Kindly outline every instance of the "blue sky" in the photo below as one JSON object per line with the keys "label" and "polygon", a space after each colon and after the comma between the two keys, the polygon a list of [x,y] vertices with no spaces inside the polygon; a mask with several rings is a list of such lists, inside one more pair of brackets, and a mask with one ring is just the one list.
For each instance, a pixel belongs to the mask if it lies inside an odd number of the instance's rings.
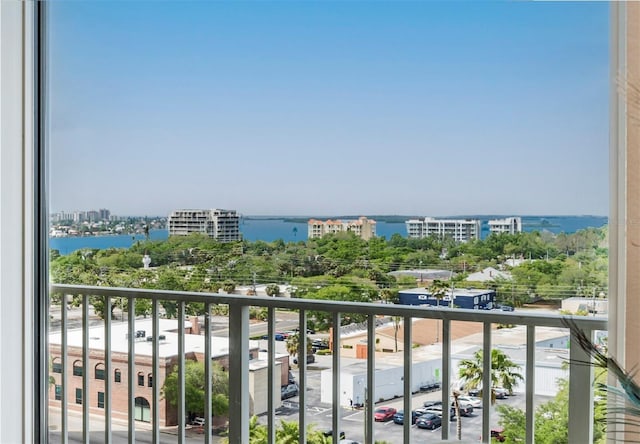
{"label": "blue sky", "polygon": [[609,11],[607,3],[505,2],[269,2],[142,1],[100,2],[61,1],[52,3],[50,32],[51,146],[51,211],[67,211],[106,208],[119,215],[165,215],[176,208],[231,208],[245,214],[329,215],[334,214],[400,214],[434,216],[470,214],[608,214]]}

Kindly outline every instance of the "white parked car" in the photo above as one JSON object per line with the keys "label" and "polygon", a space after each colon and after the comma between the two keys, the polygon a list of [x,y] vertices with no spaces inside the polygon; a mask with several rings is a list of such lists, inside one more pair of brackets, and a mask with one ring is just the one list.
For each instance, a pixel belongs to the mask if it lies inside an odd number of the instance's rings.
{"label": "white parked car", "polygon": [[460,396],[458,397],[459,403],[469,404],[474,408],[482,408],[482,399],[477,397],[469,396]]}

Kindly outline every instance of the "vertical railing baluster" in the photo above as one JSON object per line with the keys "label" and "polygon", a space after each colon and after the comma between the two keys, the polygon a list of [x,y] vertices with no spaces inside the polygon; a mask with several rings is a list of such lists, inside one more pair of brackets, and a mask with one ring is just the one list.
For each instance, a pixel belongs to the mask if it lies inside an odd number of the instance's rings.
{"label": "vertical railing baluster", "polygon": [[[441,387],[443,396],[442,398],[443,406],[448,405],[448,395],[451,385],[451,325],[449,319],[442,319],[442,326],[442,376]],[[441,438],[445,440],[449,438],[450,430],[450,420],[449,409],[446,414],[443,407]]]}
{"label": "vertical railing baluster", "polygon": [[229,443],[249,443],[249,353],[249,306],[237,303],[230,304],[229,315],[229,416],[230,420]]}
{"label": "vertical railing baluster", "polygon": [[[332,431],[334,437],[339,437],[341,428],[340,413],[340,398],[341,394],[340,389],[340,374],[341,370],[340,363],[340,331],[341,315],[337,312],[333,312],[332,317],[333,326],[332,333],[332,381],[333,385],[332,390]],[[353,400],[351,400],[351,405],[353,405]]]}
{"label": "vertical railing baluster", "polygon": [[535,336],[535,326],[529,324],[526,331],[527,332],[526,351],[526,384],[525,388],[526,400],[526,407],[525,411],[526,419],[526,425],[525,444],[534,444],[534,439],[535,414],[534,406],[535,384],[535,368],[536,364],[535,359],[535,349],[536,345]]}
{"label": "vertical railing baluster", "polygon": [[412,318],[408,316],[405,316],[403,322],[404,335],[403,342],[403,366],[404,364],[403,373],[404,390],[403,396],[404,404],[403,408],[404,412],[403,425],[403,443],[410,443],[410,435],[413,417],[412,412],[412,369],[413,365],[412,356]]}
{"label": "vertical railing baluster", "polygon": [[178,388],[177,392],[178,396],[178,425],[177,436],[179,444],[183,444],[185,441],[185,423],[186,419],[185,396],[185,301],[178,301],[178,354],[177,358],[178,380]]}
{"label": "vertical railing baluster", "polygon": [[136,301],[134,296],[130,295],[128,298],[128,331],[127,335],[128,341],[128,410],[128,444],[135,444],[135,403],[136,391],[135,378],[136,374],[135,357],[135,309]]}
{"label": "vertical railing baluster", "polygon": [[[482,424],[482,442],[487,443],[491,443],[490,430],[490,417],[491,393],[492,389],[491,380],[492,380],[491,375],[492,370],[491,361],[491,352],[492,348],[491,335],[491,322],[483,322],[483,380],[482,384],[483,388],[483,401]],[[457,419],[459,422],[460,418]]]}
{"label": "vertical railing baluster", "polygon": [[306,358],[307,354],[306,339],[306,311],[301,309],[299,313],[298,352],[297,352],[299,375],[299,417],[298,421],[299,425],[299,444],[306,444],[306,407],[307,367]]}
{"label": "vertical railing baluster", "polygon": [[104,326],[105,330],[104,341],[104,390],[103,399],[105,444],[112,444],[112,381],[111,376],[112,368],[111,345],[111,335],[112,321],[111,317],[112,305],[111,297],[105,295],[104,300],[104,311],[105,315]]}
{"label": "vertical railing baluster", "polygon": [[[589,443],[593,442],[593,389],[592,385],[593,377],[593,365],[585,365],[586,362],[590,362],[591,358],[576,341],[572,341],[570,345],[569,386],[568,424],[569,438],[569,444],[574,444]],[[584,331],[588,338],[593,339],[593,331]]]}
{"label": "vertical railing baluster", "polygon": [[152,423],[152,438],[153,444],[160,444],[160,417],[159,406],[160,400],[158,379],[159,373],[159,337],[160,333],[159,322],[159,302],[157,298],[152,299],[152,333],[153,337],[152,344],[152,397],[153,406],[152,410],[153,414]]}
{"label": "vertical railing baluster", "polygon": [[212,439],[212,393],[213,389],[212,384],[212,364],[211,341],[212,330],[211,305],[208,301],[205,305],[205,345],[204,368],[206,385],[205,383],[205,400],[204,413],[205,411],[204,437],[205,444],[211,444]]}
{"label": "vertical railing baluster", "polygon": [[375,322],[376,318],[375,315],[367,315],[367,386],[365,390],[365,416],[364,420],[365,432],[365,442],[370,443],[374,443],[373,424],[373,419],[375,388],[375,329],[376,325]]}
{"label": "vertical railing baluster", "polygon": [[[268,307],[267,345],[268,355],[268,376],[269,380],[268,387],[268,401],[267,432],[268,444],[275,444],[275,428],[276,424],[275,411],[275,407],[276,396],[281,397],[280,390],[281,383],[280,380],[281,376],[275,374],[275,328],[276,310],[272,307]],[[278,378],[276,382],[276,377]]]}
{"label": "vertical railing baluster", "polygon": [[89,315],[89,295],[83,293],[82,298],[82,345],[82,366],[83,370],[82,379],[82,422],[83,426],[82,439],[84,444],[89,444],[90,440],[89,407],[90,402],[89,389]]}
{"label": "vertical railing baluster", "polygon": [[68,308],[68,303],[67,298],[71,296],[64,293],[62,294],[61,313],[61,385],[61,440],[62,444],[68,444],[68,403],[69,399],[68,392],[69,388],[67,371],[68,373],[68,343],[67,328],[68,316],[67,312]]}

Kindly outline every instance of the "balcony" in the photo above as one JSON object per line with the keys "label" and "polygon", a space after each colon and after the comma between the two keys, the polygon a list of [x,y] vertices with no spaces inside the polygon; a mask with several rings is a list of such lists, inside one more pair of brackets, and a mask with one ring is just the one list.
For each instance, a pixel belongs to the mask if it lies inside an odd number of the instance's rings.
{"label": "balcony", "polygon": [[[267,332],[267,382],[264,420],[267,426],[269,443],[275,443],[276,412],[280,402],[280,379],[282,368],[276,354],[276,308],[294,311],[300,326],[306,325],[309,311],[329,312],[334,325],[340,325],[341,315],[356,312],[366,314],[366,371],[364,408],[362,418],[364,442],[372,443],[376,440],[374,422],[376,375],[380,362],[376,363],[376,320],[381,316],[401,318],[405,327],[401,338],[402,374],[401,402],[405,412],[413,410],[412,396],[419,381],[413,379],[412,319],[438,319],[438,336],[441,340],[441,387],[450,387],[455,378],[452,365],[452,322],[463,321],[480,323],[483,355],[483,387],[491,386],[490,375],[493,324],[509,324],[520,326],[526,333],[526,364],[523,368],[526,427],[524,442],[534,443],[534,420],[536,328],[564,328],[560,316],[511,312],[416,307],[386,304],[369,304],[296,299],[61,285],[53,285],[50,292],[55,296],[75,297],[81,301],[81,329],[72,325],[66,309],[59,310],[60,324],[50,335],[49,349],[52,374],[55,380],[55,399],[50,399],[49,424],[51,440],[67,443],[78,438],[83,442],[95,441],[118,442],[126,435],[128,442],[134,443],[142,425],[154,443],[161,442],[161,432],[168,424],[165,414],[174,414],[177,424],[172,430],[178,436],[171,441],[187,442],[184,368],[194,349],[185,346],[192,335],[186,333],[185,305],[196,302],[204,304],[204,312],[210,314],[214,305],[228,306],[228,364],[229,386],[228,437],[230,443],[248,443],[250,411],[257,400],[251,398],[250,366],[255,355],[250,349],[250,307],[264,307],[268,310]],[[569,348],[569,443],[592,442],[593,407],[592,368],[578,363],[588,358],[578,346]],[[306,429],[313,419],[306,413],[309,402],[307,365],[300,365],[298,379],[299,388],[297,421],[301,431],[299,442],[306,443]],[[332,372],[330,402],[331,429],[337,434],[343,430],[344,405],[340,373]],[[112,320],[109,316],[99,325],[90,325],[90,298],[104,301],[103,313],[110,313],[113,301],[127,300],[128,314],[125,320]],[[175,339],[177,350],[168,353],[162,336],[161,301],[174,301],[177,308]],[[180,370],[177,383],[178,403],[173,413],[161,395],[161,382],[174,364]],[[490,408],[490,391],[484,391],[480,430],[473,437],[482,436],[482,442],[490,442],[491,424],[496,422]],[[202,341],[206,381],[212,373],[212,322],[204,321]],[[135,314],[136,301],[151,301],[150,330],[141,333]],[[576,324],[588,334],[607,329],[606,319],[596,317],[574,317]],[[443,415],[441,428],[428,437],[433,441],[456,439],[448,415]],[[204,431],[211,430],[213,425],[211,406],[212,388],[209,384],[205,390]],[[396,442],[413,442],[410,420],[395,428]],[[333,353],[330,358],[332,369],[341,368],[341,353]],[[340,344],[340,329],[332,329],[330,342]],[[113,427],[116,422],[125,425],[123,435],[116,435]],[[441,400],[445,406],[449,401],[449,390],[441,390]],[[215,442],[212,435],[204,433],[204,443]],[[298,362],[306,362],[306,350],[302,350]],[[307,330],[301,327],[302,344],[306,340]],[[115,406],[124,400],[127,404],[123,411]],[[96,427],[95,414],[102,419]]]}

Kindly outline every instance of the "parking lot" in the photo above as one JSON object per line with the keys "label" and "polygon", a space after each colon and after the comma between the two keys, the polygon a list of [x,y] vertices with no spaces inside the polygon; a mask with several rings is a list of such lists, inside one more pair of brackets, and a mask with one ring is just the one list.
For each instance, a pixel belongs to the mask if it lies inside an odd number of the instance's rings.
{"label": "parking lot", "polygon": [[[324,404],[320,402],[320,370],[331,367],[331,356],[318,356],[316,363],[308,368],[307,377],[307,403],[306,418],[307,424],[312,424],[316,430],[330,430],[332,421],[332,409],[330,404]],[[360,409],[341,408],[340,412],[341,422],[341,428],[345,433],[346,437],[364,443],[364,411]],[[374,440],[385,440],[391,442],[398,442],[402,439],[403,433],[402,426],[396,424],[392,421],[374,422]],[[475,441],[480,440],[482,420],[482,409],[476,409],[469,417],[462,417],[462,438],[469,441]],[[503,400],[497,400],[490,413],[492,427],[498,427],[499,416],[495,408],[500,405],[509,405],[524,409],[525,403],[525,396],[520,394],[508,397]],[[441,438],[442,429],[438,428],[434,430],[421,429],[413,425],[411,432],[411,442],[438,442]],[[277,417],[282,420],[297,421],[299,411],[298,396],[283,401],[283,406],[278,412]],[[440,400],[441,391],[434,391],[429,393],[418,393],[413,396],[412,404],[414,409],[422,406],[426,400]],[[387,406],[403,410],[403,398],[392,400],[376,404],[376,407]],[[450,438],[455,437],[456,429],[456,419],[450,422]],[[540,397],[536,399],[536,405],[546,401],[550,398]],[[293,368],[292,373],[298,378],[297,370]]]}

